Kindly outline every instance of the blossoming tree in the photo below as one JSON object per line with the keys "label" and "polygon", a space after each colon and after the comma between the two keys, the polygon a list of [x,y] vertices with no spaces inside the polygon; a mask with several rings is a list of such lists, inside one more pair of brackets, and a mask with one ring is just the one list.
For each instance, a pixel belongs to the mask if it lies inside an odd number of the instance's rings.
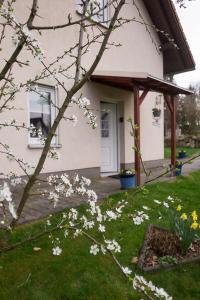
{"label": "blossoming tree", "polygon": [[[56,136],[57,128],[62,120],[67,120],[76,123],[78,118],[74,115],[66,117],[66,112],[71,104],[82,109],[89,125],[96,129],[96,116],[90,108],[90,102],[83,94],[77,95],[94,71],[108,47],[115,47],[121,45],[108,41],[112,33],[123,25],[136,20],[123,18],[120,14],[126,0],[112,0],[102,8],[98,1],[84,0],[79,1],[80,13],[78,18],[73,19],[71,14],[69,13],[65,24],[53,24],[43,25],[38,20],[39,0],[32,0],[32,5],[29,14],[24,22],[19,22],[17,17],[15,0],[0,0],[0,56],[2,52],[2,65],[0,69],[0,112],[2,116],[7,112],[15,109],[15,99],[17,94],[24,91],[33,91],[37,93],[45,100],[47,96],[38,89],[38,83],[45,78],[53,78],[54,82],[62,91],[63,98],[60,106],[56,106],[57,114],[48,134],[44,136],[41,129],[19,122],[14,119],[10,120],[0,121],[0,128],[15,128],[19,130],[27,130],[32,136],[36,136],[44,146],[36,165],[32,166],[22,158],[15,155],[10,146],[2,141],[0,143],[0,154],[10,160],[14,160],[25,175],[23,190],[20,200],[16,208],[13,201],[10,185],[20,185],[23,179],[14,173],[3,174],[4,181],[0,189],[0,205],[2,213],[1,225],[13,230],[20,218],[25,205],[31,194],[34,186],[41,181],[40,174],[47,158],[58,159],[59,155],[56,150],[51,148],[51,141]],[[78,175],[71,178],[65,173],[61,175],[51,175],[44,179],[49,188],[40,190],[41,195],[45,196],[56,205],[60,198],[75,195],[85,198],[87,205],[85,212],[80,214],[77,209],[71,208],[68,213],[63,213],[60,221],[55,228],[63,231],[65,239],[71,231],[75,237],[83,235],[91,241],[90,253],[95,255],[99,253],[108,254],[124,276],[132,282],[132,286],[150,299],[156,298],[165,299],[173,299],[162,289],[156,288],[151,282],[147,282],[142,276],[133,275],[128,267],[122,266],[115,254],[121,252],[121,247],[114,237],[111,239],[106,237],[106,230],[117,220],[121,218],[127,203],[125,198],[118,202],[116,206],[103,211],[97,202],[97,194],[89,188],[90,180]],[[79,35],[77,40],[66,48],[61,55],[54,58],[49,62],[39,41],[44,32],[58,32],[61,28],[79,26]],[[14,67],[29,68],[36,58],[39,62],[41,68],[37,75],[22,82],[18,82],[14,75]],[[51,216],[47,221],[49,235],[54,245],[52,251],[54,255],[61,255],[60,239],[53,237],[52,233],[55,229],[51,225]],[[101,18],[102,11],[109,5],[112,12],[111,19],[107,21],[107,26],[103,29],[97,25],[97,20]],[[84,57],[94,44],[99,46],[96,54],[87,68],[82,63]],[[149,218],[143,210],[133,214],[133,223],[137,226]],[[96,239],[88,230],[96,228],[101,235],[101,239]],[[12,43],[8,51],[9,55],[3,60],[5,53],[5,45],[9,45]],[[30,60],[23,60],[23,51],[28,51]],[[71,84],[67,86],[64,79],[68,78]],[[71,62],[65,65],[65,61]],[[149,209],[145,206],[144,211]],[[12,217],[11,223],[9,213]]]}

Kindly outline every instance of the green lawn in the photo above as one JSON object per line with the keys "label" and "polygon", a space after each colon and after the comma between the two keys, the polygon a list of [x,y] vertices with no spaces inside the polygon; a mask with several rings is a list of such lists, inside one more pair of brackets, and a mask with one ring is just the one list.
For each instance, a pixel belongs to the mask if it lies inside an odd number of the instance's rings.
{"label": "green lawn", "polygon": [[[64,252],[58,257],[52,256],[51,251],[51,245],[49,240],[43,237],[37,241],[1,255],[0,264],[0,300],[70,300],[86,299],[95,300],[99,299],[104,300],[127,300],[131,299],[138,300],[143,298],[131,289],[131,284],[126,282],[123,276],[119,273],[117,268],[112,262],[108,256],[98,255],[93,257],[89,253],[89,247],[90,243],[82,237],[77,239],[67,238],[63,245]],[[151,222],[158,223],[157,213],[155,208],[157,207],[153,199],[165,200],[168,195],[179,196],[183,201],[185,210],[191,210],[195,209],[200,213],[200,170],[187,177],[180,177],[174,182],[156,183],[147,187],[150,193],[133,195],[133,191],[129,192],[127,198],[129,202],[127,209],[131,212],[135,209],[139,209],[143,204],[153,208],[151,213],[152,217]],[[162,287],[177,300],[185,300],[200,299],[200,262],[196,262],[191,264],[180,266],[173,270],[165,270],[152,274],[144,274],[146,278],[153,281],[157,285]],[[123,251],[118,256],[123,265],[128,266],[135,272],[140,273],[135,266],[130,263],[133,256],[137,256],[142,243],[145,231],[147,227],[147,222],[138,227],[133,224],[131,219],[127,219],[122,221],[113,223],[112,232],[108,232],[108,235],[112,233],[123,247]],[[24,236],[28,237],[32,234],[37,232],[44,225],[40,222],[28,225],[19,228],[12,238],[12,242],[17,241]],[[112,204],[126,195],[122,193],[108,198],[104,205]],[[39,252],[33,252],[34,245],[43,249]]]}
{"label": "green lawn", "polygon": [[[178,150],[176,152],[178,157],[178,152],[181,150],[183,150],[187,152],[188,157],[192,157],[192,156],[197,154],[200,153],[200,149],[199,148],[183,147],[179,147],[175,148]],[[166,158],[170,158],[171,156],[171,151],[170,147],[165,147],[164,150],[164,157]]]}

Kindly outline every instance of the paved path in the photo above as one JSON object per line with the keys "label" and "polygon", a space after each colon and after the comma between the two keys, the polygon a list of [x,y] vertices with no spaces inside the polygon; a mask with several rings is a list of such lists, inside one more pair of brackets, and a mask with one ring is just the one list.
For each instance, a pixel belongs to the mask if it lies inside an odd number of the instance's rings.
{"label": "paved path", "polygon": [[[34,196],[29,199],[25,207],[21,218],[19,223],[22,223],[41,218],[46,216],[53,212],[57,211],[61,211],[65,208],[70,207],[76,207],[83,203],[83,198],[75,196],[60,200],[55,210],[48,199]],[[102,199],[109,195],[114,194],[120,192],[120,184],[119,179],[115,179],[110,177],[101,177],[99,178],[93,178],[92,180],[91,189],[95,190],[98,196],[98,199]],[[195,170],[200,170],[200,157],[191,164],[184,165],[183,170],[183,175],[186,175]],[[164,160],[161,166],[157,167],[152,166],[151,170],[151,174],[150,178],[153,178],[157,176],[162,173],[165,169],[163,165],[169,165],[169,160]],[[22,192],[22,188],[18,187],[14,192],[16,205],[17,206]],[[158,181],[164,181],[175,180],[175,178],[170,175],[166,176],[157,180]],[[143,182],[145,177],[143,173],[142,178]]]}

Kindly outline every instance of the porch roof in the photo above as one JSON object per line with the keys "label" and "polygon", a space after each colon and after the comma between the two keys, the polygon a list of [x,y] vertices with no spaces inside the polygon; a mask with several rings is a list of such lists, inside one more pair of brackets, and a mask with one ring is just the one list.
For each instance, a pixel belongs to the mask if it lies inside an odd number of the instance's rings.
{"label": "porch roof", "polygon": [[149,91],[153,91],[165,94],[174,95],[182,94],[185,95],[190,95],[194,93],[187,89],[181,87],[162,79],[157,78],[147,73],[138,72],[134,73],[135,72],[112,71],[100,71],[91,75],[90,79],[95,82],[104,84],[132,91],[134,84],[138,86],[140,90],[148,89]]}

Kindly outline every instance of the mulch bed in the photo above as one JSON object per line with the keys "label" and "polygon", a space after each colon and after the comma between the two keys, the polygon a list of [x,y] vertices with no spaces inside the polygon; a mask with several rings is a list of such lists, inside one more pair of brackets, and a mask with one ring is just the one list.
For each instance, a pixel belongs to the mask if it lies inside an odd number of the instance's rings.
{"label": "mulch bed", "polygon": [[[187,252],[183,255],[181,252],[180,243],[178,238],[167,230],[151,224],[149,225],[147,230],[142,248],[140,252],[138,263],[139,268],[143,271],[151,272],[162,269],[168,269],[175,268],[178,264],[187,263],[195,261],[200,260],[200,241],[195,241]],[[170,260],[166,259],[163,263],[163,259],[167,258],[168,256]]]}

